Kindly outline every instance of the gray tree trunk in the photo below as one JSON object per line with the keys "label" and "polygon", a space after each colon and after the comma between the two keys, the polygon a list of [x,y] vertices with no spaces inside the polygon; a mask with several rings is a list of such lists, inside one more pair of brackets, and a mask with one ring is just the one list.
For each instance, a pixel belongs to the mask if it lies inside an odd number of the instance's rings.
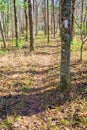
{"label": "gray tree trunk", "polygon": [[49,39],[50,41],[49,36],[49,0],[47,0],[47,39],[49,44]]}
{"label": "gray tree trunk", "polygon": [[54,0],[52,0],[52,12],[53,24],[53,34],[55,38],[55,9],[54,4]]}
{"label": "gray tree trunk", "polygon": [[71,82],[70,81],[70,45],[72,37],[71,35],[72,35],[71,31],[73,30],[71,30],[72,26],[72,21],[71,23],[72,19],[71,17],[72,11],[71,12],[72,6],[72,0],[60,0],[60,14],[61,12],[60,17],[60,27],[61,43],[61,65],[60,80],[60,85],[62,89],[65,89],[69,87]]}
{"label": "gray tree trunk", "polygon": [[4,32],[2,23],[1,19],[1,15],[0,18],[0,29],[1,33],[4,46],[5,49],[6,47],[6,42]]}
{"label": "gray tree trunk", "polygon": [[46,36],[47,32],[46,23],[47,23],[46,16],[46,0],[44,0],[43,3],[43,15],[44,27],[44,33]]}
{"label": "gray tree trunk", "polygon": [[36,0],[35,3],[35,34],[37,37],[38,33],[38,1]]}

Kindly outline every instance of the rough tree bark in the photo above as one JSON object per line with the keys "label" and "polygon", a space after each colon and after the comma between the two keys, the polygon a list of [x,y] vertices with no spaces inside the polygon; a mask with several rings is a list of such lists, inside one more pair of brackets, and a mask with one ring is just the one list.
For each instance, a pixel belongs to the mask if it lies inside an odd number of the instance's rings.
{"label": "rough tree bark", "polygon": [[72,4],[73,0],[60,0],[60,27],[61,43],[61,65],[60,80],[60,87],[63,89],[67,89],[70,85],[71,84],[70,77],[70,45],[72,38],[72,32],[71,34],[72,30],[72,20],[71,16],[72,12]]}

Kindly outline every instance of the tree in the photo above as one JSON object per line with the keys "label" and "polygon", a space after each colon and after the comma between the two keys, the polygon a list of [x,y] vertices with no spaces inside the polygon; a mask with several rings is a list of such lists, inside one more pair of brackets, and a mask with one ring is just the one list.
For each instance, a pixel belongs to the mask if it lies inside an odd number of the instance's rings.
{"label": "tree", "polygon": [[[77,15],[75,15],[74,20],[75,23],[79,30],[80,38],[81,42],[80,53],[80,59],[81,63],[82,61],[83,56],[82,58],[83,51],[83,47],[87,40],[87,34],[86,36],[87,26],[86,24],[87,20],[87,7],[85,5],[85,1],[83,0],[79,1],[77,1],[76,5],[78,5],[78,8],[77,8],[75,8],[75,9],[77,13]],[[79,13],[78,14],[78,9],[79,7],[80,9],[80,13]],[[80,16],[82,17],[79,17],[79,15],[80,14]]]}
{"label": "tree", "polygon": [[35,34],[37,37],[38,33],[38,2],[39,1],[35,0]]}
{"label": "tree", "polygon": [[47,0],[47,32],[48,42],[49,44],[49,0]]}
{"label": "tree", "polygon": [[[85,32],[87,37],[87,12],[86,14],[86,22],[85,20],[86,25],[86,29]],[[86,13],[87,11],[87,5],[86,7]]]}
{"label": "tree", "polygon": [[6,42],[4,32],[2,23],[1,19],[1,15],[0,18],[0,29],[2,36],[4,47],[5,49],[6,47]]}
{"label": "tree", "polygon": [[33,44],[34,46],[34,42],[33,29],[33,20],[32,11],[33,13],[32,9],[32,5],[31,0],[28,0],[28,4],[29,16],[29,25],[30,37],[30,52],[33,51],[34,51],[34,47]]}
{"label": "tree", "polygon": [[53,34],[55,38],[55,15],[54,4],[54,0],[52,0],[52,16],[53,26],[52,24],[53,28]]}
{"label": "tree", "polygon": [[61,44],[61,65],[60,80],[60,85],[62,89],[65,89],[69,87],[71,82],[70,81],[70,45],[72,38],[72,21],[73,23],[71,16],[73,10],[72,9],[72,2],[73,4],[74,0],[60,0],[60,14],[61,12],[60,17],[60,28]]}
{"label": "tree", "polygon": [[16,0],[13,0],[14,8],[14,15],[15,27],[15,31],[16,43],[17,48],[18,46],[18,28],[17,21],[18,23],[17,19],[17,15],[16,6]]}
{"label": "tree", "polygon": [[46,0],[43,0],[43,15],[44,27],[44,33],[46,36],[46,31],[47,33],[46,28]]}
{"label": "tree", "polygon": [[4,3],[8,2],[4,0],[0,0],[0,30],[2,37],[4,48],[6,48],[6,41],[4,29],[3,17],[4,15],[3,16],[4,12],[5,10],[6,12],[6,4]]}
{"label": "tree", "polygon": [[26,42],[28,39],[28,20],[27,7],[27,0],[24,0],[24,8],[25,18],[26,28],[25,26],[26,30],[26,37],[25,35]]}

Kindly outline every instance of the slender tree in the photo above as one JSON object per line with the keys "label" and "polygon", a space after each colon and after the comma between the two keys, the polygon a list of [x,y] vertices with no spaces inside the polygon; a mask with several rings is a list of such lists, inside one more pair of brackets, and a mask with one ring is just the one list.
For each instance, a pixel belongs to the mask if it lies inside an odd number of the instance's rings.
{"label": "slender tree", "polygon": [[14,8],[14,15],[15,27],[15,31],[16,43],[17,48],[18,46],[18,24],[17,17],[16,4],[16,0],[13,0]]}
{"label": "slender tree", "polygon": [[28,39],[28,20],[27,7],[27,0],[24,0],[24,7],[25,19],[25,25],[26,23],[25,27],[26,31],[26,37],[25,35],[26,42]]}
{"label": "slender tree", "polygon": [[87,5],[86,7],[86,37],[87,35]]}
{"label": "slender tree", "polygon": [[53,26],[52,24],[53,28],[53,34],[55,38],[55,12],[54,8],[55,10],[54,5],[54,0],[52,0],[52,16]]}
{"label": "slender tree", "polygon": [[47,32],[48,42],[49,44],[49,0],[47,0]]}
{"label": "slender tree", "polygon": [[43,15],[44,27],[44,34],[46,35],[47,34],[46,23],[46,0],[43,0]]}
{"label": "slender tree", "polygon": [[83,12],[84,6],[83,8],[84,4],[84,0],[81,0],[81,29],[83,29]]}
{"label": "slender tree", "polygon": [[0,29],[2,36],[4,47],[5,49],[6,47],[6,41],[4,31],[1,19],[1,15],[0,17]]}
{"label": "slender tree", "polygon": [[34,41],[33,28],[33,20],[32,11],[33,13],[32,9],[32,5],[31,0],[28,0],[28,4],[29,16],[29,25],[30,37],[30,52],[33,51],[34,51]]}
{"label": "slender tree", "polygon": [[38,33],[38,2],[39,1],[35,0],[35,34],[37,37]]}

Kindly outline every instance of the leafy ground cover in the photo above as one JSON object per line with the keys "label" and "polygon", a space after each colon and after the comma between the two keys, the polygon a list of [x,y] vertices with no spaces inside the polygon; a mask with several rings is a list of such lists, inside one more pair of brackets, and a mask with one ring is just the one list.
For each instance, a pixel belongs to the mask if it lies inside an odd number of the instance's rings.
{"label": "leafy ground cover", "polygon": [[52,38],[49,44],[47,44],[46,39],[42,37],[39,41],[38,37],[35,43],[35,50],[36,51],[31,54],[29,52],[28,44],[27,46],[20,49],[8,49],[4,52],[6,53],[1,53],[0,58],[0,130],[86,130],[87,128],[87,68],[87,51],[85,48],[83,54],[83,59],[84,59],[82,63],[80,63],[79,58],[79,50],[71,51],[71,73],[72,87],[70,92],[63,92],[58,88],[59,84],[60,77],[60,51],[61,49],[60,44],[60,40],[57,36],[56,39]]}

